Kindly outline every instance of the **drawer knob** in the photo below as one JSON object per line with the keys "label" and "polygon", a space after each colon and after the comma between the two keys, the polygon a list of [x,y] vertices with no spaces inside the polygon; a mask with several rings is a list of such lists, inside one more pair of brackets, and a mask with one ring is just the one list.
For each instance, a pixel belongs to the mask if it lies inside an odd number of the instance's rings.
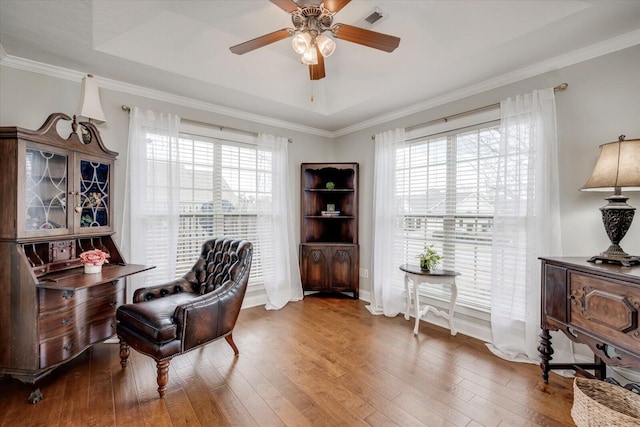
{"label": "drawer knob", "polygon": [[72,323],[73,321],[73,316],[66,318],[61,321],[62,325],[64,325],[66,326]]}
{"label": "drawer knob", "polygon": [[117,301],[113,301],[109,303],[110,308],[111,307],[115,307],[117,305]]}
{"label": "drawer knob", "polygon": [[67,344],[63,346],[63,349],[66,351],[70,351],[73,347],[73,342],[71,342],[67,343]]}

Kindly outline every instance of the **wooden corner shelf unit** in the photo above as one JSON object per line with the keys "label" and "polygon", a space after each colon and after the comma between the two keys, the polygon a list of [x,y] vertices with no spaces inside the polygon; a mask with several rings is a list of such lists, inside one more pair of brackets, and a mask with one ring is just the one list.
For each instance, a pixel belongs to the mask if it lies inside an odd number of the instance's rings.
{"label": "wooden corner shelf unit", "polygon": [[358,197],[358,163],[302,163],[301,168],[301,228],[300,265],[303,291],[332,292],[330,293],[347,292],[352,293],[355,300],[359,295]]}
{"label": "wooden corner shelf unit", "polygon": [[[16,127],[0,127],[0,156],[3,166],[0,170],[0,311],[0,376],[7,375],[32,385],[61,365],[77,356],[93,345],[115,335],[115,309],[125,301],[125,284],[122,278],[151,268],[125,262],[113,239],[113,167],[117,154],[105,147],[95,126],[90,123],[79,123],[62,113],[51,114],[39,130],[29,130]],[[82,251],[99,249],[110,254],[109,263],[104,265],[101,273],[85,274],[79,256]],[[72,121],[73,132],[66,138],[60,137],[57,128],[61,121]],[[36,388],[28,399],[33,404],[43,397]],[[75,131],[78,125],[85,131],[82,140]]]}

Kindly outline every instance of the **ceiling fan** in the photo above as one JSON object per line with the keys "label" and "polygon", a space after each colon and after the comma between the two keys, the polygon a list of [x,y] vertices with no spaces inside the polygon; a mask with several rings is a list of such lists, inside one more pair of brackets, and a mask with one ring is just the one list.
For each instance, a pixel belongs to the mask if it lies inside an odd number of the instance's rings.
{"label": "ceiling fan", "polygon": [[325,0],[320,2],[316,0],[269,0],[283,10],[291,14],[291,18],[294,28],[284,28],[231,47],[231,52],[240,55],[289,37],[293,37],[292,46],[295,52],[301,55],[301,63],[309,65],[310,80],[318,80],[325,77],[324,59],[332,54],[335,49],[335,42],[322,33],[329,31],[335,38],[348,41],[387,52],[391,52],[399,46],[400,38],[341,23],[333,24],[333,18],[335,14],[348,4],[352,0]]}

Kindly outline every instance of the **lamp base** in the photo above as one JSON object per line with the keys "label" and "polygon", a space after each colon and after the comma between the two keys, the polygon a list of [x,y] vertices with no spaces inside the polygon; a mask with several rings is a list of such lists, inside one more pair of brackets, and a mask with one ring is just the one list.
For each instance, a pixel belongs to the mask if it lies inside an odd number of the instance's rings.
{"label": "lamp base", "polygon": [[628,255],[624,256],[616,255],[606,255],[603,252],[602,254],[594,256],[586,261],[595,263],[598,262],[606,263],[617,264],[621,265],[625,267],[630,267],[635,264],[640,264],[640,257],[636,256]]}
{"label": "lamp base", "polygon": [[600,208],[604,226],[611,243],[608,249],[597,256],[592,257],[587,261],[592,262],[602,261],[607,263],[618,264],[628,267],[634,264],[640,264],[640,257],[629,255],[621,248],[619,244],[627,232],[633,220],[635,209],[625,202],[629,199],[620,193],[620,187],[615,187],[615,194],[607,198],[608,204]]}

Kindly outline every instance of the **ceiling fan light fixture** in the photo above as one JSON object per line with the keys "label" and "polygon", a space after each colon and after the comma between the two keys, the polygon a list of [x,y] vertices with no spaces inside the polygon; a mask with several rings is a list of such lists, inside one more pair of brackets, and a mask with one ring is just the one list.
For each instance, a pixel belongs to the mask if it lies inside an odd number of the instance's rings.
{"label": "ceiling fan light fixture", "polygon": [[336,47],[336,43],[330,38],[324,35],[319,34],[316,39],[317,46],[321,53],[324,58],[331,56],[334,52]]}
{"label": "ceiling fan light fixture", "polygon": [[302,56],[301,60],[303,64],[310,65],[317,65],[318,63],[317,51],[315,45],[310,45],[306,50]]}
{"label": "ceiling fan light fixture", "polygon": [[[238,55],[244,54],[287,38],[292,38],[292,48],[300,57],[302,63],[309,66],[309,76],[312,81],[326,78],[325,67],[325,58],[331,56],[336,48],[336,39],[342,40],[387,52],[392,52],[399,46],[400,38],[359,27],[340,23],[334,23],[334,15],[351,2],[351,0],[268,0],[273,4],[289,14],[294,28],[283,28],[234,46],[230,47],[231,52]],[[369,14],[366,18],[366,24],[371,24],[379,22],[386,18],[387,14],[376,8],[373,14]],[[329,37],[323,35],[326,31],[330,32]]]}
{"label": "ceiling fan light fixture", "polygon": [[302,55],[307,51],[311,41],[311,35],[307,32],[302,32],[295,35],[292,40],[292,47],[295,52]]}

